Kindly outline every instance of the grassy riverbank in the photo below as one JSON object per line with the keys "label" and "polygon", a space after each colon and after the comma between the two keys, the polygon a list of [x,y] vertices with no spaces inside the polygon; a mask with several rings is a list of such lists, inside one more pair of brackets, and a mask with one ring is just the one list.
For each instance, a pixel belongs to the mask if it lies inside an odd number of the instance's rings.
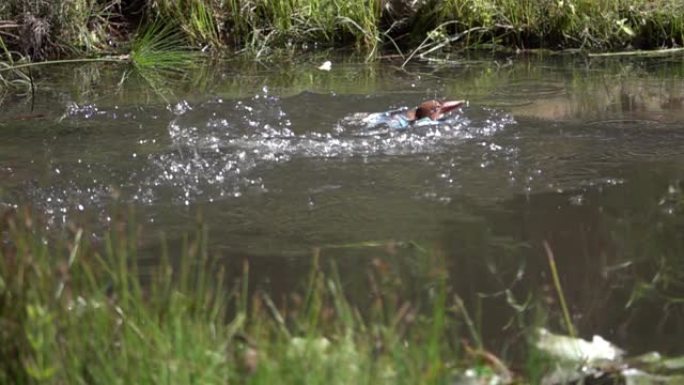
{"label": "grassy riverbank", "polygon": [[118,53],[124,51],[134,32],[155,20],[182,32],[187,44],[198,49],[212,49],[221,53],[226,49],[245,49],[261,56],[274,49],[290,48],[353,47],[368,53],[379,53],[382,49],[407,54],[418,46],[430,43],[437,47],[479,48],[497,46],[512,48],[549,48],[554,49],[577,48],[600,51],[681,46],[684,42],[684,3],[678,0],[570,0],[566,1],[458,0],[431,1],[385,0],[294,0],[282,1],[260,0],[145,0],[131,1],[109,0],[67,0],[44,1],[10,0],[0,4],[0,36],[10,50],[37,59]]}

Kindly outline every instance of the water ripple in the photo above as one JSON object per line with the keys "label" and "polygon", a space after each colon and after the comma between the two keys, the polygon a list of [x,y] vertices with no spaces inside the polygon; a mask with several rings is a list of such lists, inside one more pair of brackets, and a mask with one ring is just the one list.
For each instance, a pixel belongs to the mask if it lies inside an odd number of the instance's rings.
{"label": "water ripple", "polygon": [[[0,168],[0,173],[26,179],[15,187],[45,212],[52,226],[65,222],[67,215],[79,212],[82,207],[98,208],[101,216],[112,197],[145,205],[168,204],[188,205],[236,198],[248,194],[262,194],[282,188],[270,172],[295,160],[307,160],[313,162],[344,162],[354,159],[385,161],[387,157],[450,154],[459,152],[463,143],[492,136],[516,122],[510,115],[499,110],[472,107],[438,125],[429,125],[400,130],[383,127],[370,128],[356,124],[348,118],[364,107],[365,96],[346,97],[308,93],[286,98],[271,95],[266,91],[250,98],[235,100],[216,98],[200,101],[182,100],[168,106],[143,105],[111,106],[69,103],[66,107],[51,141],[45,143],[46,155],[27,163],[17,162],[17,168]],[[318,108],[307,118],[312,105],[323,98],[322,104],[329,108]],[[36,176],[34,169],[50,170],[42,176]],[[395,108],[397,102],[387,108]]]}
{"label": "water ripple", "polygon": [[266,192],[265,182],[251,175],[252,170],[264,166],[287,162],[294,158],[318,158],[325,159],[443,153],[451,150],[464,140],[490,136],[515,122],[511,116],[496,110],[479,110],[477,119],[470,118],[467,112],[441,124],[417,127],[406,130],[396,130],[385,127],[370,128],[359,125],[348,119],[333,121],[326,127],[294,127],[278,97],[263,95],[252,99],[229,102],[217,100],[196,106],[182,105],[180,113],[168,123],[167,130],[172,143],[167,152],[149,154],[148,159],[151,169],[145,173],[150,178],[140,185],[177,188],[175,199],[187,203],[196,200],[208,200],[240,195],[247,188]]}

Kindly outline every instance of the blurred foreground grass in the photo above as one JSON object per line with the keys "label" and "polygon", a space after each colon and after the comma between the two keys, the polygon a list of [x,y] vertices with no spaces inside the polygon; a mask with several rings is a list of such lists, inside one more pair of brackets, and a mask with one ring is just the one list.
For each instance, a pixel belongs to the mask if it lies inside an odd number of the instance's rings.
{"label": "blurred foreground grass", "polygon": [[204,229],[200,226],[184,245],[179,261],[170,261],[168,251],[162,251],[157,264],[142,271],[137,255],[137,233],[141,230],[129,221],[114,222],[109,233],[94,245],[81,227],[72,227],[64,237],[55,237],[41,230],[42,226],[26,211],[20,214],[11,211],[4,214],[0,227],[3,239],[0,250],[0,383],[25,384],[201,383],[206,384],[249,383],[393,384],[448,383],[470,366],[482,368],[479,376],[511,377],[509,370],[491,354],[485,354],[474,335],[474,347],[462,344],[457,302],[449,294],[445,272],[435,269],[433,286],[423,303],[404,301],[394,292],[381,288],[387,281],[382,268],[368,273],[377,286],[370,309],[359,310],[347,301],[334,265],[322,268],[321,257],[315,254],[313,267],[300,292],[293,293],[277,303],[268,292],[248,289],[249,267],[246,263],[239,279],[231,281],[219,262],[208,255]]}

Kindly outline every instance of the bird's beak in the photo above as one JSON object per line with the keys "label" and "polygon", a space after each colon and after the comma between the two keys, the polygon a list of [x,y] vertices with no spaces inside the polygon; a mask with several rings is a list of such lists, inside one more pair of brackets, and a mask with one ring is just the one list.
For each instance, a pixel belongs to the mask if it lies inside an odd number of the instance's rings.
{"label": "bird's beak", "polygon": [[459,100],[457,101],[446,101],[441,104],[439,113],[440,112],[441,114],[445,114],[460,107],[466,103],[464,100]]}

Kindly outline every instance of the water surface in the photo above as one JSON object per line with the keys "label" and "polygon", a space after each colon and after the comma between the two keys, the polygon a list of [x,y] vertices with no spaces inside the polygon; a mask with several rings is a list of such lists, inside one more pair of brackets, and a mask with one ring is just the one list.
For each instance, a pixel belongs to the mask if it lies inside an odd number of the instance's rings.
{"label": "water surface", "polygon": [[[278,291],[300,286],[314,249],[322,247],[324,257],[335,261],[353,297],[363,303],[367,269],[380,258],[403,272],[405,289],[419,291],[424,274],[419,253],[391,245],[415,242],[444,256],[457,292],[484,316],[477,322],[486,338],[500,352],[521,341],[505,331],[514,314],[511,297],[523,302],[530,292],[557,311],[542,242],[547,241],[555,253],[575,322],[584,336],[598,333],[635,353],[651,350],[684,354],[684,307],[677,301],[683,297],[684,205],[682,194],[684,171],[684,61],[679,57],[638,59],[592,59],[569,57],[497,57],[438,64],[362,63],[350,58],[334,59],[331,72],[316,70],[321,60],[311,56],[284,63],[229,63],[203,67],[187,75],[150,82],[133,74],[120,81],[128,69],[112,66],[55,67],[42,74],[35,99],[7,97],[0,112],[0,205],[13,206],[28,202],[46,217],[49,228],[58,228],[71,220],[88,222],[95,229],[107,226],[114,201],[134,206],[138,220],[148,229],[142,241],[151,259],[163,230],[170,245],[179,246],[183,235],[194,228],[198,213],[208,226],[212,253],[230,261],[250,260],[255,278]],[[430,98],[468,99],[470,104],[446,124],[401,131],[358,126],[347,118],[359,112],[375,112],[413,105]],[[369,242],[387,247],[330,247]],[[558,318],[552,314],[549,324],[559,326]]]}

